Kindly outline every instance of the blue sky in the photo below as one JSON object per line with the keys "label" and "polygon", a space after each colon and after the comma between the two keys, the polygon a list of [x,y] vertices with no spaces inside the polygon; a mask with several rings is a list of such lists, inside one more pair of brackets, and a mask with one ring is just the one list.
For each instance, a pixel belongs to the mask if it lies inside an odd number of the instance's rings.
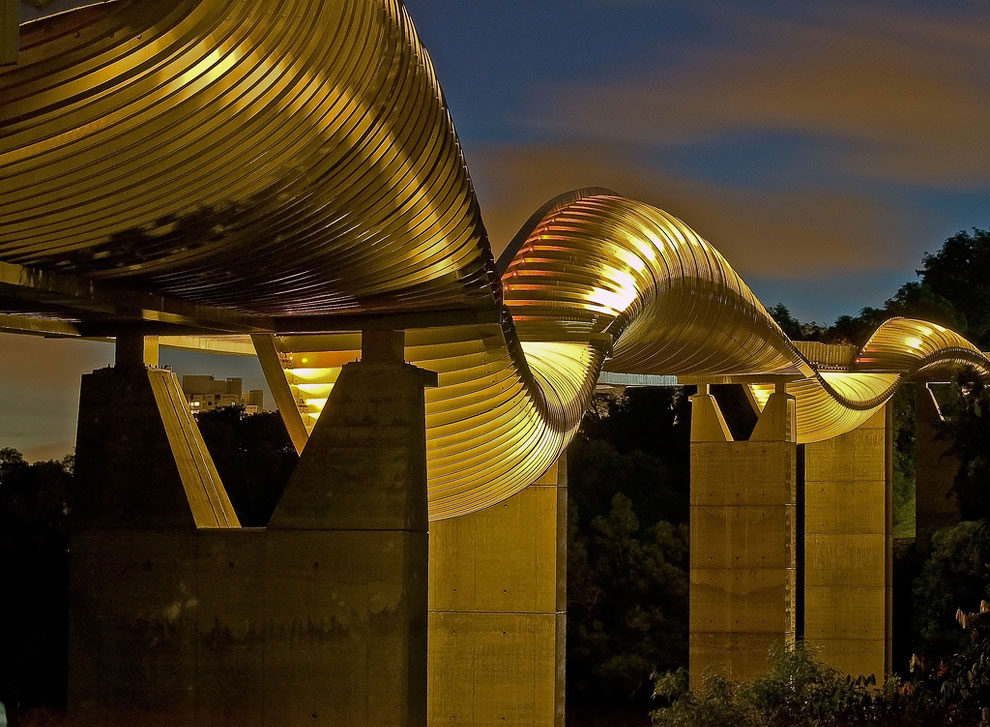
{"label": "blue sky", "polygon": [[[654,204],[682,218],[718,247],[767,305],[783,302],[801,319],[824,322],[881,303],[914,274],[922,256],[958,230],[990,225],[990,2],[865,2],[857,1],[707,2],[667,0],[500,0],[408,0],[406,5],[432,57],[464,149],[496,255],[535,208],[557,193],[583,186],[604,186]],[[58,455],[72,447],[80,374],[110,362],[110,344],[54,342],[0,335],[0,446],[16,446],[37,457]],[[162,358],[180,372],[243,376],[249,389],[261,385],[261,374],[254,360],[167,352]]]}
{"label": "blue sky", "polygon": [[[959,230],[990,226],[990,4],[986,0],[865,3],[860,0],[706,0],[407,0],[406,6],[432,58],[464,149],[496,254],[545,199],[578,186],[604,186],[657,205],[682,218],[719,248],[768,305],[784,302],[800,319],[824,322],[884,301],[919,268],[922,255]],[[82,0],[55,0],[47,12],[86,3]]]}
{"label": "blue sky", "polygon": [[915,273],[923,254],[959,229],[990,226],[990,4],[983,2],[910,3],[812,2],[681,2],[657,0],[588,0],[484,3],[453,0],[409,0],[406,4],[433,59],[464,148],[495,249],[500,249],[533,209],[554,194],[580,186],[605,186],[658,205],[679,216],[717,245],[766,303],[785,302],[801,319],[826,322],[867,305],[879,305]]}

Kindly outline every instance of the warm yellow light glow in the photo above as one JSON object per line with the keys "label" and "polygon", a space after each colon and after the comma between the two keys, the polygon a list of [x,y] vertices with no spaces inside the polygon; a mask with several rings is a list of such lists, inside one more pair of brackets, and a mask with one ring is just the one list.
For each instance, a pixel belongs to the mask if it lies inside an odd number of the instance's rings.
{"label": "warm yellow light glow", "polygon": [[311,395],[318,395],[325,399],[326,399],[333,384],[329,383],[301,383],[295,384],[294,388],[304,394]]}
{"label": "warm yellow light glow", "polygon": [[[471,180],[432,65],[401,3],[201,0],[193,13],[177,13],[172,3],[136,2],[99,3],[83,13],[62,15],[55,33],[42,21],[25,26],[21,61],[0,71],[0,114],[0,227],[0,260],[240,314],[259,322],[305,317],[308,329],[326,331],[277,339],[291,402],[310,430],[332,394],[341,367],[356,357],[360,335],[335,333],[342,313],[359,322],[383,314],[457,314],[476,322],[406,332],[409,360],[439,373],[440,386],[426,393],[428,483],[431,518],[463,515],[498,503],[534,482],[558,457],[580,423],[601,371],[692,376],[746,375],[759,406],[770,396],[760,377],[785,376],[797,404],[797,441],[816,441],[851,430],[871,415],[905,378],[933,376],[966,365],[988,375],[990,362],[961,336],[934,324],[906,319],[888,320],[846,365],[813,363],[795,347],[720,253],[680,220],[660,209],[601,189],[572,192],[550,201],[515,238],[496,271]],[[275,16],[285,17],[283,33],[270,32]]]}
{"label": "warm yellow light glow", "polygon": [[309,382],[319,383],[331,377],[335,380],[336,374],[340,370],[336,368],[288,368],[286,371],[294,381]]}
{"label": "warm yellow light glow", "polygon": [[774,392],[776,387],[772,384],[768,385],[762,385],[756,384],[749,386],[751,394],[759,410],[762,412],[766,405],[770,397]]}
{"label": "warm yellow light glow", "polygon": [[[689,375],[801,375],[786,388],[797,400],[798,442],[818,441],[849,431],[868,419],[889,397],[900,380],[917,369],[924,357],[944,348],[965,346],[916,320],[896,319],[884,324],[859,356],[848,360],[849,371],[819,371],[794,347],[722,256],[677,219],[651,206],[610,195],[576,196],[538,221],[502,277],[505,302],[516,322],[512,329],[482,327],[408,332],[407,351],[411,361],[440,373],[440,387],[427,393],[428,463],[432,518],[446,517],[484,507],[532,482],[567,444],[590,400],[600,370]],[[287,372],[294,393],[309,414],[316,413],[340,369],[292,369]],[[750,387],[756,405],[763,407],[775,386],[755,384]],[[514,334],[525,358],[519,363],[506,352]],[[307,415],[304,422],[311,428],[317,418]],[[340,358],[330,350],[318,356]],[[341,339],[342,351],[354,343]]]}

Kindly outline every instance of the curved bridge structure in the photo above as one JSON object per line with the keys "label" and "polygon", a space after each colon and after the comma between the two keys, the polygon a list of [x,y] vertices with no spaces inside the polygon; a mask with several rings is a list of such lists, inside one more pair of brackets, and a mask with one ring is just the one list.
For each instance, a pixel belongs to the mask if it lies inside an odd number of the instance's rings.
{"label": "curved bridge structure", "polygon": [[905,378],[941,377],[963,365],[990,376],[990,361],[963,337],[929,322],[889,320],[847,361],[818,361],[810,348],[790,341],[719,252],[683,222],[657,208],[601,189],[574,192],[550,201],[528,221],[496,266],[456,135],[430,60],[398,0],[177,0],[173,2],[114,0],[29,23],[22,30],[20,60],[0,73],[0,302],[3,328],[75,335],[111,334],[120,327],[157,332],[275,335],[287,382],[312,427],[343,363],[358,356],[361,331],[377,319],[407,330],[407,360],[440,374],[427,402],[430,518],[441,519],[481,510],[527,487],[556,460],[577,428],[602,370],[745,381],[760,402],[781,378],[797,400],[798,442],[813,442],[848,432],[872,416]]}

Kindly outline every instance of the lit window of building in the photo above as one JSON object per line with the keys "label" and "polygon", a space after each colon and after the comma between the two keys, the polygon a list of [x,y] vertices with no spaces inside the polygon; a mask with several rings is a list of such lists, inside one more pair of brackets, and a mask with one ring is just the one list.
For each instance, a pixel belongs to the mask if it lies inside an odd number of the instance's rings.
{"label": "lit window of building", "polygon": [[228,378],[224,380],[217,380],[213,375],[184,375],[182,379],[182,388],[192,412],[196,413],[231,406],[243,405],[245,413],[252,414],[264,411],[264,390],[255,389],[244,393],[242,378]]}

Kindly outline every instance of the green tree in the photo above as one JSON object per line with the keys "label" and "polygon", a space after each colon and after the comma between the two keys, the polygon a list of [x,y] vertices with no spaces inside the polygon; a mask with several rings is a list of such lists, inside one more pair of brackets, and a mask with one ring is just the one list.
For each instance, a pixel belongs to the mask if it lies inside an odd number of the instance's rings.
{"label": "green tree", "polygon": [[830,342],[844,342],[862,345],[883,321],[893,316],[921,318],[946,326],[963,335],[983,349],[990,348],[990,232],[974,228],[972,233],[960,232],[946,240],[938,252],[924,254],[921,269],[915,271],[921,280],[904,283],[887,301],[882,308],[864,307],[857,316],[841,316],[824,332],[823,339]]}
{"label": "green tree", "polygon": [[[924,291],[918,294],[919,301],[932,306],[929,311],[936,322],[959,326],[957,330],[983,349],[990,348],[990,231],[973,228],[972,233],[960,232],[946,240],[938,252],[923,256],[922,269],[918,271]],[[945,317],[939,321],[939,308],[943,308]],[[955,318],[949,318],[950,312]]]}
{"label": "green tree", "polygon": [[242,526],[261,527],[267,524],[294,468],[298,457],[279,414],[275,411],[246,415],[242,406],[232,406],[201,413],[196,416],[199,427]]}
{"label": "green tree", "polygon": [[654,727],[833,727],[853,727],[869,725],[898,725],[902,727],[917,724],[913,703],[899,679],[893,678],[879,684],[874,677],[848,676],[814,659],[814,652],[800,643],[792,646],[777,645],[769,650],[767,671],[748,683],[732,682],[713,670],[703,675],[704,689],[699,692],[686,691],[686,681],[679,675],[666,675],[657,680],[655,695],[669,704],[652,713]]}
{"label": "green tree", "polygon": [[687,528],[662,521],[642,529],[629,498],[621,494],[615,494],[609,513],[594,519],[588,534],[575,533],[569,565],[568,624],[569,628],[568,681],[575,693],[593,695],[595,699],[634,700],[648,691],[650,675],[658,668],[672,668],[686,661],[687,597]]}
{"label": "green tree", "polygon": [[788,337],[793,340],[798,340],[802,338],[802,324],[792,315],[787,307],[782,303],[778,302],[777,304],[768,310],[771,316],[777,323]]}
{"label": "green tree", "polygon": [[620,397],[600,397],[568,452],[569,501],[568,514],[568,700],[573,710],[614,712],[632,709],[647,713],[651,673],[687,664],[687,516],[689,403],[682,389],[628,389]]}
{"label": "green tree", "polygon": [[848,343],[858,345],[863,345],[868,337],[887,316],[877,309],[868,307],[861,309],[859,316],[841,315],[834,322],[827,330],[823,340],[830,343]]}
{"label": "green tree", "polygon": [[990,528],[986,520],[963,522],[955,526],[938,530],[933,536],[931,551],[913,585],[914,636],[914,651],[930,660],[960,651],[965,645],[966,635],[954,626],[953,617],[961,603],[978,603],[984,599],[990,599]]}
{"label": "green tree", "polygon": [[961,517],[965,520],[976,520],[990,517],[990,414],[990,389],[983,383],[975,372],[964,370],[958,376],[956,386],[957,396],[942,397],[941,404],[948,423],[948,434],[952,442],[952,449],[960,464],[953,486],[958,497]]}

